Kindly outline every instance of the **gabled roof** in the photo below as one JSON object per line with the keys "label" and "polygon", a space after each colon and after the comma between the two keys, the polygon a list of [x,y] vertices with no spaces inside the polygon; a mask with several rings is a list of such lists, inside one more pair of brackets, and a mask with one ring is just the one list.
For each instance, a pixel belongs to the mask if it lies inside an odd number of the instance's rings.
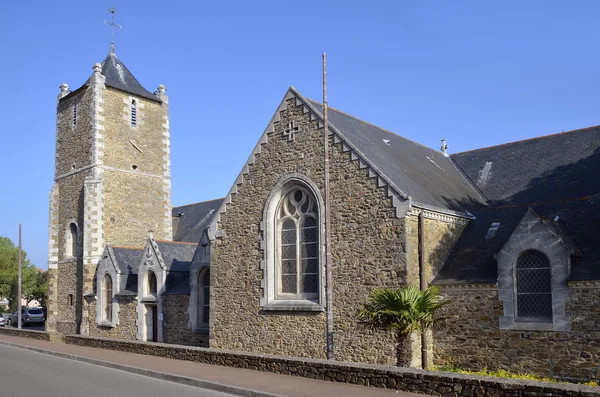
{"label": "gabled roof", "polygon": [[127,295],[137,295],[137,275],[140,262],[144,250],[140,248],[112,246],[108,245],[109,248],[112,252],[119,274],[120,285],[116,289],[116,295],[122,296]]}
{"label": "gabled roof", "polygon": [[[600,280],[600,187],[600,126],[584,129],[547,136],[456,154],[451,157],[487,197],[493,205],[486,209],[473,209],[476,219],[466,227],[437,278],[435,282],[496,282],[497,276],[496,262],[493,255],[501,250],[529,207],[575,252],[571,268],[570,280]],[[492,238],[487,238],[489,227],[495,222],[501,223]]]}
{"label": "gabled roof", "polygon": [[163,295],[186,295],[190,293],[190,289],[189,272],[168,272],[165,283],[165,292],[163,292]]}
{"label": "gabled roof", "polygon": [[114,254],[116,263],[120,273],[123,274],[137,274],[139,265],[143,251],[141,248],[125,247],[112,246],[111,248]]}
{"label": "gabled roof", "polygon": [[200,241],[203,231],[209,226],[211,221],[224,199],[221,198],[187,205],[172,208],[172,212],[174,229],[173,241],[177,241],[198,243]]}
{"label": "gabled roof", "polygon": [[[349,152],[352,161],[358,161],[361,169],[366,169],[369,178],[376,178],[379,187],[389,186],[387,194],[391,199],[398,216],[403,216],[411,201],[417,206],[425,207],[463,217],[472,217],[465,211],[467,205],[471,208],[483,207],[486,201],[446,156],[442,154],[336,110],[331,110],[329,119],[330,133],[336,143],[342,142],[344,152]],[[232,186],[210,222],[215,226],[231,201],[232,196],[237,193],[237,187],[244,183],[244,177],[268,140],[268,135],[274,131],[274,125],[281,121],[280,112],[286,109],[288,99],[296,98],[296,106],[302,106],[304,113],[310,114],[310,119],[322,126],[323,116],[322,105],[304,98],[294,87],[290,87]],[[210,231],[210,238],[220,235],[213,226]]]}
{"label": "gabled roof", "polygon": [[191,243],[160,241],[155,241],[160,253],[163,261],[168,272],[188,272],[190,264],[196,250],[197,244]]}
{"label": "gabled roof", "polygon": [[[450,159],[440,152],[424,146],[398,135],[332,108],[329,108],[328,114],[330,125],[338,131],[399,188],[416,202],[461,212],[468,208],[483,206],[484,200],[456,168]],[[311,100],[310,102],[322,118],[322,104]]]}

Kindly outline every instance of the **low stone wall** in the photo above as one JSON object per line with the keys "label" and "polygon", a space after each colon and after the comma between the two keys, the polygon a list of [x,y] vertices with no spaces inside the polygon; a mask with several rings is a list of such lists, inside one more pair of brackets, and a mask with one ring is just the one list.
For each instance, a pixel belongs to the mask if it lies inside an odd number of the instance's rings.
{"label": "low stone wall", "polygon": [[567,308],[572,321],[572,330],[564,332],[503,330],[499,329],[499,318],[503,313],[502,302],[494,285],[477,285],[460,288],[444,287],[441,291],[452,299],[452,303],[442,309],[442,314],[450,317],[447,321],[434,328],[433,335],[434,364],[440,366],[449,364],[471,370],[504,370],[534,374],[562,379],[585,381],[600,379],[600,289],[571,288]]}
{"label": "low stone wall", "polygon": [[190,347],[135,341],[128,341],[72,335],[66,335],[65,343],[77,345],[109,349],[231,367],[243,368],[309,378],[420,393],[439,396],[454,397],[462,396],[471,397],[495,397],[499,396],[518,397],[532,397],[536,396],[551,397],[557,396],[566,397],[600,397],[600,388],[577,385],[494,378],[481,376],[429,371],[354,363],[298,358],[230,351],[217,349]]}
{"label": "low stone wall", "polygon": [[20,329],[9,326],[0,327],[0,334],[12,336],[29,338],[34,339],[50,341],[50,333],[42,331],[28,330],[24,329]]}

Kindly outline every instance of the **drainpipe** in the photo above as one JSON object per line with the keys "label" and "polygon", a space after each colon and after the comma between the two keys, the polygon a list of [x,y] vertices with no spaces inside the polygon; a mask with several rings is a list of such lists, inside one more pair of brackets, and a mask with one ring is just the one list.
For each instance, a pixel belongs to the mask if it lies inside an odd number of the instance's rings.
{"label": "drainpipe", "polygon": [[[425,241],[424,228],[424,218],[423,211],[419,214],[418,225],[418,237],[419,243],[418,249],[419,269],[420,289],[424,291],[427,287],[425,272],[425,246],[424,239]],[[428,340],[426,330],[421,331],[421,344],[422,366],[423,370],[428,368],[428,347],[427,349]]]}

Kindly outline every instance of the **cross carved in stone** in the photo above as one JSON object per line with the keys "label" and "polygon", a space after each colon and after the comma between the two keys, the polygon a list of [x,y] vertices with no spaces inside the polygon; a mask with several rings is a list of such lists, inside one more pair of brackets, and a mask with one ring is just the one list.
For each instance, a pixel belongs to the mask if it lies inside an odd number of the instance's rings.
{"label": "cross carved in stone", "polygon": [[283,135],[284,137],[288,137],[288,141],[290,141],[294,140],[295,134],[300,129],[296,126],[295,121],[292,121],[287,124],[287,126],[284,130]]}

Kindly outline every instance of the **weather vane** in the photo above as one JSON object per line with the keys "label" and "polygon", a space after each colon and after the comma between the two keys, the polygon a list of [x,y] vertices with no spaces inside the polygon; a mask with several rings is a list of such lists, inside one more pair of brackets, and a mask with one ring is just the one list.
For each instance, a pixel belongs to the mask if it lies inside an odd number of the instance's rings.
{"label": "weather vane", "polygon": [[110,23],[105,20],[104,23],[111,26],[112,34],[112,38],[110,52],[114,54],[114,36],[115,28],[122,29],[122,25],[115,24],[114,20],[116,9],[114,6],[113,8],[108,10],[111,14],[112,19]]}

